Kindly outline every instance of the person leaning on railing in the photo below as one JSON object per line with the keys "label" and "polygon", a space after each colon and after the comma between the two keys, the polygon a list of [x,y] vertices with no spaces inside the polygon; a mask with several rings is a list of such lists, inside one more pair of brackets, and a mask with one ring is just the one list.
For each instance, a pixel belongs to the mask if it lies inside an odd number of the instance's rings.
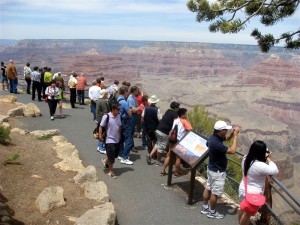
{"label": "person leaning on railing", "polygon": [[[240,184],[239,189],[239,195],[241,202],[245,197],[245,186],[244,179],[247,175],[247,193],[256,194],[263,194],[264,192],[266,176],[269,175],[274,175],[279,173],[278,169],[275,163],[271,159],[271,154],[268,150],[265,143],[263,141],[257,140],[251,146],[247,155],[243,159],[242,163],[243,173],[243,178]],[[256,214],[259,208],[260,207],[251,206],[251,207],[239,212],[238,217],[240,225],[248,225],[250,221],[250,217]]]}
{"label": "person leaning on railing", "polygon": [[[216,207],[218,198],[223,194],[226,176],[227,160],[226,154],[235,154],[237,147],[237,140],[239,132],[239,128],[235,128],[231,134],[227,131],[232,129],[232,126],[228,125],[223,121],[217,121],[214,126],[214,132],[212,136],[208,139],[207,144],[209,151],[209,161],[207,169],[207,184],[205,189],[203,193],[203,204],[202,208],[201,213],[207,215],[208,218],[215,219],[221,219],[225,216],[216,211]],[[223,142],[224,141],[232,139],[233,137],[233,141],[231,147],[224,145]]]}

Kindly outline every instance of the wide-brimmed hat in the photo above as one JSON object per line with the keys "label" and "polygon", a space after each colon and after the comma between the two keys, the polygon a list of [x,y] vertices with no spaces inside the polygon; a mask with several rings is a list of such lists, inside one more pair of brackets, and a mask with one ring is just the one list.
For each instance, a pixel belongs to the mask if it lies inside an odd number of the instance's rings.
{"label": "wide-brimmed hat", "polygon": [[100,98],[103,98],[106,93],[109,93],[109,91],[105,89],[102,89],[100,92]]}
{"label": "wide-brimmed hat", "polygon": [[151,95],[149,99],[148,97],[148,101],[150,104],[154,104],[158,102],[159,102],[159,100],[156,95],[152,95],[152,97]]}

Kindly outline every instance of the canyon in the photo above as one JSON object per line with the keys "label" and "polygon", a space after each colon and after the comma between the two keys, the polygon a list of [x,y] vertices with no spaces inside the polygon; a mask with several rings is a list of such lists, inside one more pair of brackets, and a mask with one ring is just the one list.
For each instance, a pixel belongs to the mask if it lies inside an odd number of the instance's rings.
{"label": "canyon", "polygon": [[105,85],[111,85],[114,80],[127,81],[142,88],[143,92],[149,95],[156,94],[161,100],[159,104],[163,113],[167,109],[170,102],[176,100],[184,107],[191,109],[196,105],[203,105],[213,114],[224,118],[233,124],[241,127],[240,150],[246,153],[253,140],[260,139],[265,141],[275,157],[289,161],[289,168],[282,167],[280,180],[288,180],[287,184],[291,188],[299,186],[300,174],[299,164],[300,160],[300,97],[300,50],[288,51],[280,47],[275,47],[268,53],[261,53],[257,46],[246,45],[170,42],[99,40],[31,40],[9,41],[0,40],[0,60],[6,62],[13,58],[21,76],[25,63],[30,62],[32,67],[36,65],[40,67],[48,66],[52,68],[53,73],[60,71],[68,77],[72,71],[85,73],[89,84],[98,76],[105,76]]}

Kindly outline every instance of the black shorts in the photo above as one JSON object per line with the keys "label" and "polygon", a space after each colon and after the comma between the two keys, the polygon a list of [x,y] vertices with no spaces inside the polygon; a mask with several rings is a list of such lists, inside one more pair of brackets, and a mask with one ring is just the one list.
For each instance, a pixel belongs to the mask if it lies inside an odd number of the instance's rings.
{"label": "black shorts", "polygon": [[106,151],[109,163],[110,164],[114,164],[115,160],[115,158],[117,158],[119,154],[120,146],[120,144],[118,143],[107,143],[106,146]]}

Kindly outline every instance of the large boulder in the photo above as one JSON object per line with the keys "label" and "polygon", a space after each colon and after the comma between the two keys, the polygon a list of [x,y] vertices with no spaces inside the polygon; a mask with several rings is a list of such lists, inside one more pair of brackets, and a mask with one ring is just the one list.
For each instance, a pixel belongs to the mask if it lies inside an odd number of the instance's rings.
{"label": "large boulder", "polygon": [[41,192],[36,200],[36,204],[38,208],[42,214],[48,213],[51,209],[57,208],[65,205],[66,204],[64,200],[63,193],[63,188],[62,188],[58,186],[54,187],[48,187],[46,188]]}
{"label": "large boulder", "polygon": [[111,202],[107,202],[107,203],[97,206],[96,206],[92,209],[91,209],[86,212],[79,218],[77,220],[75,224],[76,225],[115,225],[116,221],[116,213],[113,205]]}
{"label": "large boulder", "polygon": [[102,181],[98,181],[100,182],[86,182],[84,186],[85,190],[85,194],[86,198],[95,200],[98,202],[109,202],[109,196],[106,184]]}
{"label": "large boulder", "polygon": [[1,115],[0,116],[0,124],[4,122],[8,122],[9,116]]}
{"label": "large boulder", "polygon": [[13,103],[17,101],[17,98],[15,96],[11,95],[2,95],[4,96],[0,96],[0,102],[11,103]]}
{"label": "large boulder", "polygon": [[60,130],[58,129],[54,129],[50,130],[38,130],[30,132],[32,134],[37,138],[39,139],[40,138],[51,136],[59,135],[60,134]]}
{"label": "large boulder", "polygon": [[92,182],[96,182],[97,180],[96,170],[95,166],[91,165],[85,168],[85,169],[81,171],[74,177],[75,183],[79,183]]}
{"label": "large boulder", "polygon": [[13,109],[10,109],[7,113],[7,115],[11,117],[24,116],[23,110],[23,106],[19,106]]}
{"label": "large boulder", "polygon": [[41,116],[41,113],[39,108],[33,103],[29,103],[23,106],[23,112],[24,116],[28,117],[33,116],[31,117]]}

